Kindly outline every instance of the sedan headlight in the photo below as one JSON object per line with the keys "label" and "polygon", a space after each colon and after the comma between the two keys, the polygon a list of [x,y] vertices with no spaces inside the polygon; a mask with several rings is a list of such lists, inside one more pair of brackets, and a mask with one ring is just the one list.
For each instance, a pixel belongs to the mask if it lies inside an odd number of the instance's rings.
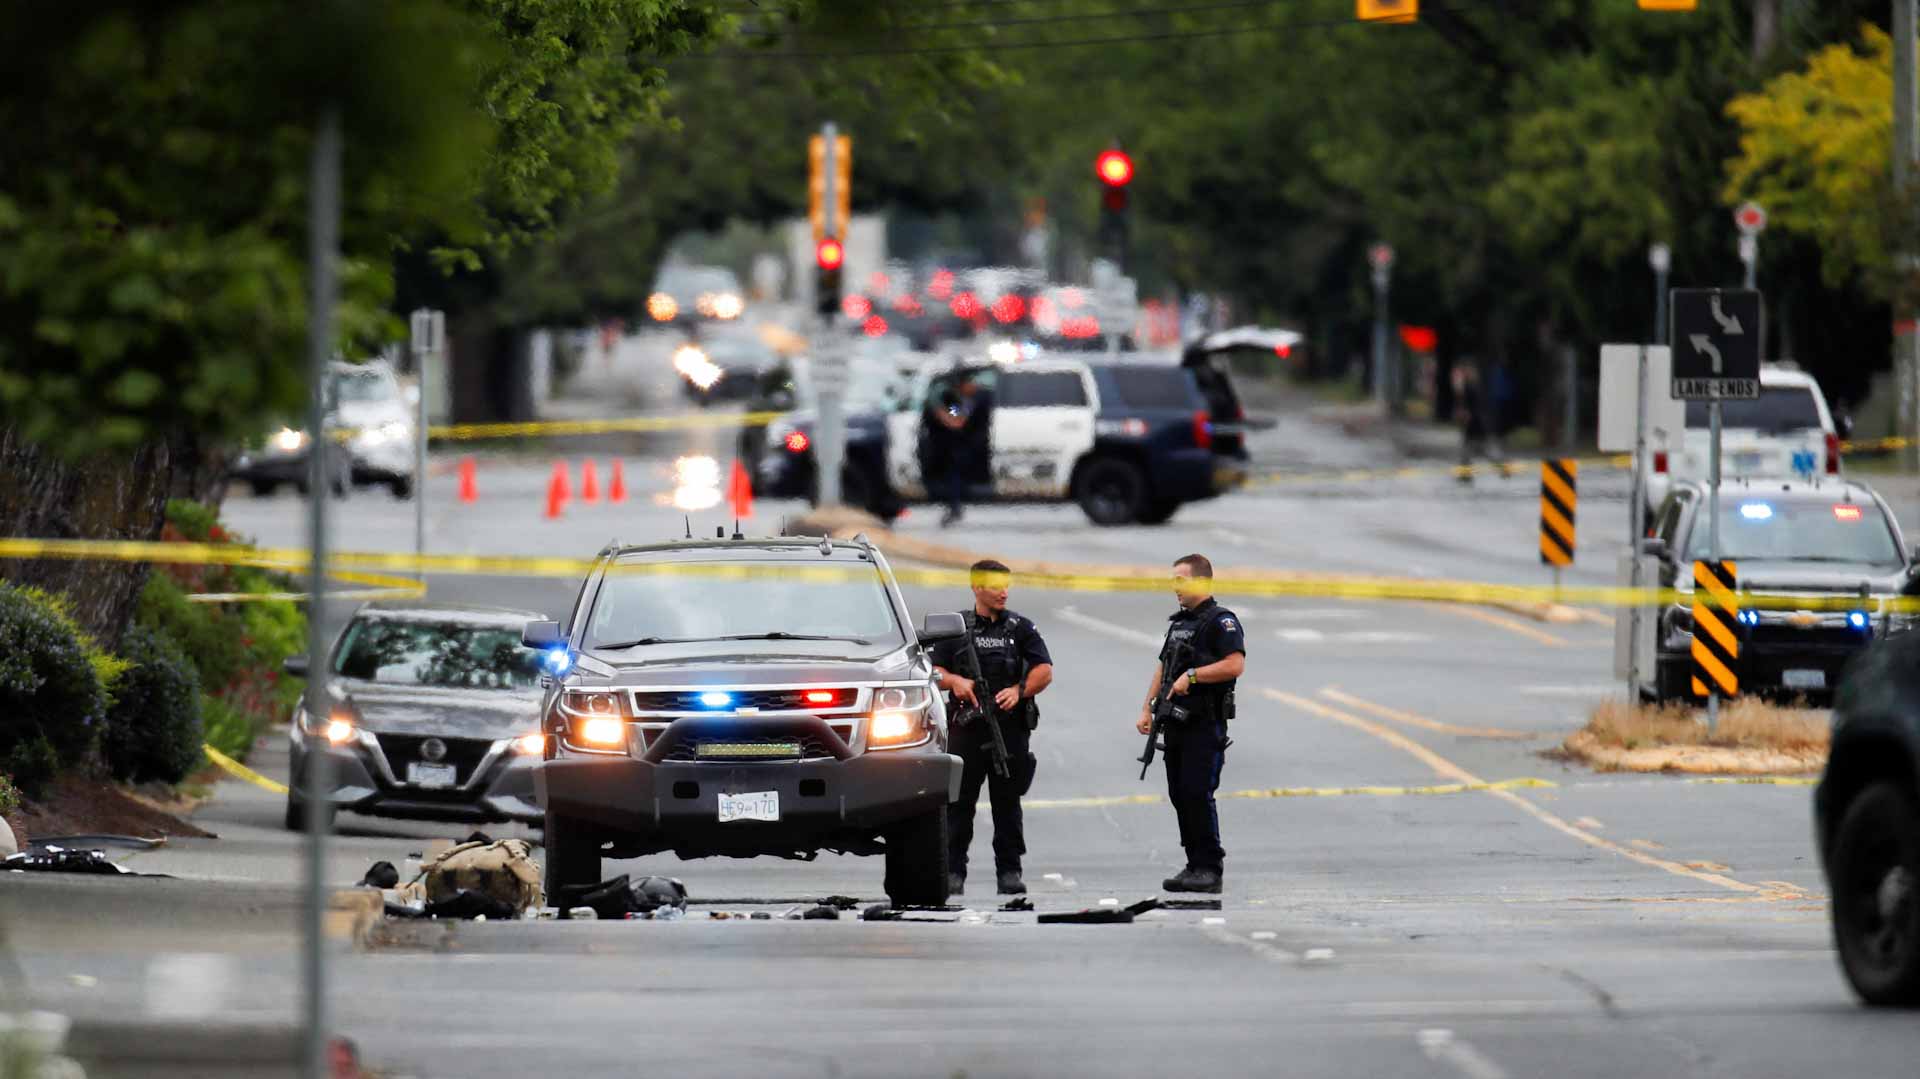
{"label": "sedan headlight", "polygon": [[296,453],[305,447],[308,441],[308,435],[303,431],[295,430],[287,427],[283,427],[271,436],[270,442],[273,448],[283,453]]}
{"label": "sedan headlight", "polygon": [[357,728],[347,711],[337,710],[323,718],[303,708],[300,723],[302,733],[318,738],[324,738],[328,744],[337,747],[355,740],[357,736]]}
{"label": "sedan headlight", "polygon": [[409,432],[407,425],[397,420],[376,426],[361,428],[358,433],[359,439],[368,445],[375,446],[407,440]]}

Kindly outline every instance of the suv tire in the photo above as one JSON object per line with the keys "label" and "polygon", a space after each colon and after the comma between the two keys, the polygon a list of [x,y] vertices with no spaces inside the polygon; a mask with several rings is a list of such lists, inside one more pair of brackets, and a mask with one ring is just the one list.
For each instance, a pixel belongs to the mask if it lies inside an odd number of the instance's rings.
{"label": "suv tire", "polygon": [[897,824],[885,833],[885,891],[893,906],[942,906],[949,898],[947,806],[943,806]]}
{"label": "suv tire", "polygon": [[1074,485],[1074,498],[1091,521],[1102,526],[1124,525],[1140,519],[1148,503],[1148,485],[1146,477],[1139,467],[1128,461],[1117,457],[1095,457],[1083,467]]}
{"label": "suv tire", "polygon": [[1692,667],[1690,657],[1684,656],[1674,660],[1656,659],[1653,683],[1653,703],[1662,704],[1673,701],[1689,702],[1693,701],[1691,694]]}
{"label": "suv tire", "polygon": [[255,497],[269,497],[274,494],[278,486],[276,482],[268,480],[255,479],[248,482],[252,493]]}
{"label": "suv tire", "polygon": [[599,840],[584,823],[556,815],[550,811],[545,816],[543,831],[545,854],[544,889],[550,903],[568,885],[597,885],[601,880],[601,852]]}
{"label": "suv tire", "polygon": [[1151,525],[1166,524],[1175,514],[1183,503],[1176,500],[1162,499],[1154,499],[1148,503],[1139,516],[1140,523]]}
{"label": "suv tire", "polygon": [[391,495],[394,499],[403,501],[408,500],[412,497],[414,489],[414,482],[411,476],[399,476],[390,480],[388,484]]}
{"label": "suv tire", "polygon": [[[283,818],[283,826],[288,832],[304,833],[307,829],[305,801],[294,799],[291,795],[287,798]],[[333,831],[338,812],[329,807],[325,812],[324,824],[328,832]]]}
{"label": "suv tire", "polygon": [[1910,1007],[1920,1003],[1920,811],[1905,790],[1883,780],[1866,787],[1848,806],[1835,836],[1830,864],[1833,929],[1843,971],[1857,994],[1869,1005]]}

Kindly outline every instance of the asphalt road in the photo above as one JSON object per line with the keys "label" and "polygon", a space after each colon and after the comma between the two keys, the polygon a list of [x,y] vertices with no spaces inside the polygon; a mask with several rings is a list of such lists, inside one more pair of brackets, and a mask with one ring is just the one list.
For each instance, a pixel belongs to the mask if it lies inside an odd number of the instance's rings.
{"label": "asphalt road", "polygon": [[[1220,912],[1156,912],[1129,926],[1038,926],[1031,914],[1000,914],[977,872],[950,924],[764,921],[473,924],[407,946],[334,956],[335,1020],[388,1075],[468,1076],[664,1074],[799,1076],[1305,1075],[1376,1076],[1910,1076],[1920,1055],[1920,1028],[1907,1016],[1857,1008],[1835,969],[1805,787],[1594,775],[1543,756],[1612,686],[1606,626],[1542,624],[1469,606],[1223,597],[1248,624],[1249,666],[1221,789],[1228,883]],[[286,1021],[298,1002],[291,900],[299,849],[267,792],[229,782],[198,818],[222,836],[127,858],[130,867],[189,879],[28,882],[0,890],[0,914],[35,1001],[80,1015],[177,1014]],[[1169,596],[1025,590],[1015,581],[1013,603],[1044,631],[1059,669],[1035,743],[1041,767],[1029,801],[1027,879],[1042,912],[1146,898],[1180,862],[1175,827],[1159,778],[1138,782],[1132,725]],[[1099,544],[1134,561],[1165,561],[1190,549],[1275,567],[1528,579],[1533,480],[1518,493],[1425,480],[1290,493],[1282,486],[1187,509],[1167,527],[1097,531]],[[430,483],[434,550],[584,555],[613,535],[635,541],[678,532],[680,512],[659,503],[666,461],[633,459],[627,506],[571,506],[560,522],[540,519],[543,463],[486,462],[478,505],[453,503],[450,476]],[[679,875],[697,900],[746,911],[832,894],[879,898],[879,862],[825,855],[815,863],[649,859],[608,869]],[[983,510],[946,538],[1005,553],[1044,555],[1050,547],[1106,562],[1075,509]],[[331,870],[337,883],[466,830],[346,818]],[[429,581],[433,598],[559,610],[573,587],[565,580],[446,576]],[[339,543],[362,550],[411,544],[410,507],[368,494],[345,503]],[[228,519],[265,543],[298,542],[299,501],[232,499]],[[962,594],[908,589],[915,612],[962,607]],[[983,806],[974,864],[991,865]],[[269,744],[254,760],[269,773],[285,763]]]}

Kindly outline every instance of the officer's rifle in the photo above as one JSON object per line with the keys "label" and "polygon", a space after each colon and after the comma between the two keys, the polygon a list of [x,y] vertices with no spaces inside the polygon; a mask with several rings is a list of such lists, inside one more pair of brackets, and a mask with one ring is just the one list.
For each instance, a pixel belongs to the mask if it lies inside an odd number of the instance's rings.
{"label": "officer's rifle", "polygon": [[977,719],[984,720],[991,735],[990,746],[993,771],[1002,778],[1011,778],[1009,755],[998,720],[998,711],[992,688],[988,684],[976,652],[972,618],[968,617],[964,654],[970,669],[970,676],[973,681],[975,704],[971,709],[964,710],[955,722],[963,726]]}
{"label": "officer's rifle", "polygon": [[1151,705],[1151,723],[1142,755],[1137,759],[1142,765],[1140,778],[1144,780],[1153,761],[1160,737],[1167,726],[1183,724],[1189,718],[1189,710],[1177,701],[1171,691],[1172,682],[1184,674],[1191,651],[1191,644],[1183,639],[1175,643],[1163,668],[1159,689]]}

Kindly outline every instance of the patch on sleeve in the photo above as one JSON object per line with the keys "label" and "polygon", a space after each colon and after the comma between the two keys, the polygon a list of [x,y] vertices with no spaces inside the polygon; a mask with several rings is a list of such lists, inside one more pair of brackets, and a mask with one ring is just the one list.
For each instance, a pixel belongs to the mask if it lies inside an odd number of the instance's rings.
{"label": "patch on sleeve", "polygon": [[1233,617],[1226,617],[1221,619],[1220,626],[1225,630],[1231,632],[1238,631],[1239,627],[1236,621]]}

